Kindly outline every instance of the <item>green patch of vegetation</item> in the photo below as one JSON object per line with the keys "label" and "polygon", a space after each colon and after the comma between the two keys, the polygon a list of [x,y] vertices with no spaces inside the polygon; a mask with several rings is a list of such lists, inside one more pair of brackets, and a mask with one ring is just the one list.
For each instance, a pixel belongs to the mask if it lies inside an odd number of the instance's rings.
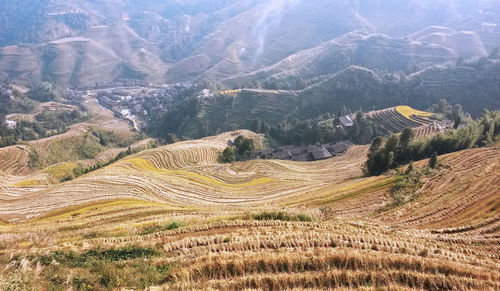
{"label": "green patch of vegetation", "polygon": [[161,225],[157,224],[148,226],[142,229],[140,233],[142,235],[150,234],[153,233],[161,231],[176,229],[182,227],[184,224],[181,222],[176,221],[172,221],[165,225]]}
{"label": "green patch of vegetation", "polygon": [[219,159],[219,163],[231,163],[235,162],[236,158],[235,157],[235,153],[233,149],[234,148],[228,147],[220,154],[219,153],[218,161]]}
{"label": "green patch of vegetation", "polygon": [[80,290],[108,290],[125,287],[136,289],[143,289],[153,285],[157,285],[164,284],[171,280],[170,272],[173,266],[172,264],[158,263],[153,263],[152,258],[157,257],[161,254],[155,249],[130,246],[118,249],[100,250],[91,250],[81,254],[68,251],[60,251],[52,253],[49,255],[39,257],[35,262],[39,262],[43,267],[43,271],[40,278],[44,283],[48,290],[65,290],[71,287]]}
{"label": "green patch of vegetation", "polygon": [[98,153],[102,150],[102,146],[99,144],[95,142],[95,138],[92,138],[90,135],[86,134],[79,144],[76,147],[76,151],[78,156],[82,159],[92,159],[96,157]]}
{"label": "green patch of vegetation", "polygon": [[75,109],[76,110],[61,110],[63,111],[55,110],[46,110],[36,115],[36,121],[41,124],[45,127],[52,130],[63,128],[67,125],[78,123],[89,119],[90,116],[88,112],[86,112]]}
{"label": "green patch of vegetation", "polygon": [[0,147],[3,147],[12,145],[17,144],[21,141],[30,141],[48,137],[66,132],[67,128],[63,124],[47,126],[48,125],[37,122],[32,122],[24,120],[20,120],[13,129],[0,125],[0,136],[2,137],[0,140]]}
{"label": "green patch of vegetation", "polygon": [[32,88],[32,89],[28,91],[27,96],[28,98],[41,102],[45,102],[57,100],[65,97],[65,93],[60,89],[56,87],[50,83],[46,82],[42,82],[37,84]]}
{"label": "green patch of vegetation", "polygon": [[90,250],[82,254],[78,254],[71,251],[57,251],[48,255],[42,256],[39,258],[39,262],[43,265],[47,266],[54,262],[71,268],[80,267],[89,267],[97,261],[107,261],[114,262],[124,260],[129,260],[139,258],[149,258],[160,255],[160,254],[157,250],[149,248],[144,248],[136,246],[127,246],[127,247],[116,249],[99,250],[99,249]]}
{"label": "green patch of vegetation", "polygon": [[75,178],[71,175],[67,175],[63,177],[58,181],[61,183],[62,183],[73,180]]}
{"label": "green patch of vegetation", "polygon": [[431,174],[432,170],[430,168],[414,169],[411,162],[404,174],[399,174],[396,178],[396,182],[391,189],[390,194],[391,201],[377,212],[382,212],[386,211],[395,207],[401,206],[418,198],[419,196],[418,190],[420,190],[423,185],[421,181],[422,176]]}
{"label": "green patch of vegetation", "polygon": [[270,220],[291,221],[297,221],[310,222],[315,220],[310,216],[305,214],[299,214],[295,215],[280,211],[278,212],[275,211],[271,212],[265,212],[257,213],[252,215],[251,218],[255,220]]}

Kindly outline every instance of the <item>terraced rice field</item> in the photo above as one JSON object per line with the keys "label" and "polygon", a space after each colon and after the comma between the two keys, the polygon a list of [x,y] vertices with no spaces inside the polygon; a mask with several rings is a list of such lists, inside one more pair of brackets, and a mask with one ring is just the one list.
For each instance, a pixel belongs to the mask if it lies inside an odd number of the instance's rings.
{"label": "terraced rice field", "polygon": [[[43,278],[57,265],[41,266],[34,258],[43,254],[49,254],[61,249],[70,249],[78,254],[97,248],[108,250],[120,250],[131,246],[155,250],[158,254],[147,262],[153,266],[169,266],[169,273],[165,280],[155,285],[151,290],[240,290],[250,289],[271,290],[295,289],[324,290],[335,288],[372,290],[382,287],[400,290],[497,290],[500,286],[498,244],[491,240],[480,240],[484,235],[476,234],[473,240],[465,236],[427,230],[401,229],[339,219],[308,222],[269,220],[263,221],[248,219],[242,212],[206,211],[202,212],[178,209],[166,205],[146,204],[131,201],[111,203],[101,208],[97,205],[63,215],[45,218],[31,223],[27,234],[28,225],[1,235],[5,242],[4,252],[17,254],[17,260],[10,260],[9,265],[23,264],[22,272],[27,277],[36,272],[40,275],[33,285],[44,284]],[[148,226],[167,224],[169,220],[180,220],[184,226],[170,230],[156,230],[151,233],[142,231]],[[69,268],[60,274],[72,282],[84,276],[78,268]],[[115,287],[128,286],[117,280]],[[130,264],[137,264],[137,260],[130,259]]]}
{"label": "terraced rice field", "polygon": [[[226,141],[236,135],[223,135],[196,141],[182,142],[160,148],[142,152],[72,181],[54,185],[35,184],[36,188],[30,188],[30,195],[25,195],[27,182],[11,184],[9,197],[23,197],[18,199],[10,199],[8,203],[0,206],[0,216],[20,219],[42,215],[58,208],[96,201],[112,199],[140,199],[182,206],[215,206],[220,205],[241,207],[251,205],[279,205],[286,200],[290,202],[294,198],[309,193],[328,195],[338,188],[356,188],[356,183],[363,183],[365,178],[353,181],[348,179],[362,176],[361,168],[368,148],[355,146],[345,156],[325,161],[310,163],[300,163],[288,161],[274,161],[260,160],[228,165],[217,164],[218,155],[226,146]],[[34,177],[29,177],[25,180],[32,181]],[[248,136],[253,133],[242,132]],[[253,135],[257,140],[261,136]]]}
{"label": "terraced rice field", "polygon": [[[0,271],[0,286],[14,287],[13,278],[28,286],[44,287],[59,286],[76,289],[82,281],[97,289],[129,288],[159,290],[326,290],[333,288],[371,290],[383,288],[394,290],[498,290],[500,286],[500,204],[500,146],[463,151],[440,157],[441,169],[423,177],[418,199],[399,207],[385,209],[395,176],[363,177],[361,170],[367,151],[366,147],[354,146],[343,156],[319,162],[304,163],[274,160],[262,160],[223,165],[217,163],[217,155],[236,134],[229,133],[200,140],[183,142],[142,152],[69,182],[31,187],[9,187],[9,193],[0,195],[0,261],[8,267]],[[124,256],[86,265],[86,260],[101,254],[120,254]],[[132,256],[130,249],[140,249],[139,257]],[[237,133],[259,138],[250,132],[241,131]],[[415,162],[416,168],[425,165],[428,161]]]}
{"label": "terraced rice field", "polygon": [[442,127],[436,124],[427,124],[429,125],[424,125],[413,129],[414,136],[415,140],[423,137],[428,137],[436,135],[442,132]]}
{"label": "terraced rice field", "polygon": [[406,128],[412,128],[417,129],[417,127],[422,134],[424,132],[429,129],[431,133],[434,132],[431,127],[427,127],[432,125],[433,121],[428,118],[433,114],[413,109],[413,108],[406,106],[398,106],[377,111],[374,111],[367,113],[367,116],[382,124],[386,129],[395,133],[401,132]]}
{"label": "terraced rice field", "polygon": [[382,219],[387,222],[396,221],[398,225],[409,226],[421,228],[444,228],[457,227],[465,232],[469,230],[476,230],[480,228],[492,229],[492,237],[496,237],[498,243],[498,232],[500,228],[499,220],[500,182],[500,145],[495,147],[470,150],[450,154],[445,156],[442,161],[445,167],[435,176],[425,182],[421,192],[421,196],[419,200],[395,211],[383,215]]}

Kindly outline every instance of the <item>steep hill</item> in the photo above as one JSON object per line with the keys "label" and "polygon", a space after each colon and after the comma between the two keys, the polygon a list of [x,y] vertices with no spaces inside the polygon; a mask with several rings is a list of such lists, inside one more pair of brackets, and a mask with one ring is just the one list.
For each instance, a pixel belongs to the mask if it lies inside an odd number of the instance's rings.
{"label": "steep hill", "polygon": [[[367,147],[354,147],[344,156],[320,162],[302,163],[283,161],[252,161],[227,165],[216,164],[216,155],[235,134],[228,133],[200,140],[184,142],[146,151],[74,180],[40,189],[19,188],[14,196],[3,195],[0,211],[1,223],[2,252],[0,258],[9,267],[0,271],[1,284],[6,287],[24,286],[76,288],[84,281],[87,287],[142,288],[151,286],[176,290],[210,288],[219,290],[253,288],[274,289],[296,288],[320,290],[332,288],[356,289],[391,288],[410,290],[497,289],[500,283],[498,246],[499,222],[498,200],[500,193],[496,186],[500,180],[500,147],[472,149],[440,157],[441,168],[424,175],[417,199],[401,206],[386,207],[396,178],[390,175],[363,179],[360,169]],[[250,132],[240,131],[244,135],[260,138]],[[428,161],[419,161],[414,166],[421,167]]]}
{"label": "steep hill", "polygon": [[[417,109],[429,108],[444,98],[451,104],[463,104],[464,110],[478,117],[485,108],[491,110],[500,109],[500,100],[498,96],[500,80],[500,62],[496,59],[482,59],[482,61],[458,66],[454,65],[430,67],[409,76],[398,74],[380,74],[362,67],[352,66],[337,73],[325,76],[317,82],[301,90],[283,90],[245,89],[222,91],[212,97],[199,98],[197,108],[192,108],[196,113],[186,117],[188,121],[169,128],[171,133],[194,137],[198,137],[241,128],[250,128],[256,117],[274,126],[285,120],[314,118],[321,114],[341,112],[342,108],[348,108],[354,111],[361,109],[366,112],[372,110],[383,109],[405,104]],[[159,128],[167,126],[161,117],[152,122]],[[187,106],[194,100],[190,99],[180,104]]]}
{"label": "steep hill", "polygon": [[[217,156],[226,146],[227,139],[234,139],[237,135],[226,134],[197,141],[182,142],[156,149],[145,151],[72,181],[46,187],[35,184],[28,195],[20,195],[29,187],[25,179],[30,182],[34,177],[15,178],[19,182],[8,185],[8,202],[2,206],[2,216],[4,220],[9,217],[18,219],[27,215],[31,217],[40,215],[59,208],[103,200],[140,198],[148,201],[163,202],[174,205],[187,206],[193,205],[206,206],[226,205],[231,206],[258,205],[280,203],[281,200],[315,190],[320,192],[329,191],[328,186],[335,182],[335,189],[358,183],[370,185],[380,183],[380,179],[361,179],[355,182],[344,179],[361,175],[361,168],[366,150],[364,147],[355,147],[344,157],[323,162],[304,164],[281,161],[252,161],[245,163],[226,166],[217,164]],[[335,177],[327,174],[334,169],[343,171]],[[54,201],[59,201],[60,205],[53,209]],[[255,135],[251,133],[239,132],[248,135]],[[304,172],[310,173],[304,176]]]}
{"label": "steep hill", "polygon": [[1,74],[26,83],[32,80],[51,80],[65,86],[82,87],[124,79],[148,80],[155,83],[200,80],[218,81],[229,79],[227,85],[270,78],[296,78],[301,75],[306,78],[337,72],[351,65],[361,65],[373,70],[414,72],[430,65],[438,64],[461,57],[467,58],[484,56],[500,45],[496,23],[500,10],[490,1],[406,1],[387,6],[377,1],[351,1],[331,0],[325,1],[283,0],[271,2],[259,0],[183,1],[167,2],[151,0],[143,1],[63,1],[55,0],[31,1],[24,0],[6,5],[0,15],[0,51]]}

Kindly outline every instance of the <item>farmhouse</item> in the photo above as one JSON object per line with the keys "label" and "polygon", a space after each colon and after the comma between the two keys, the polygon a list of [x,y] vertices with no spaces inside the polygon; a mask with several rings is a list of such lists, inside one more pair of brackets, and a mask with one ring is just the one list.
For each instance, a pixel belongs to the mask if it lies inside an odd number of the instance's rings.
{"label": "farmhouse", "polygon": [[315,161],[327,159],[333,157],[333,156],[327,149],[318,147],[316,150],[311,152],[310,154],[313,160]]}
{"label": "farmhouse", "polygon": [[338,118],[340,119],[339,120],[342,126],[345,128],[354,126],[354,122],[352,120],[349,116],[342,116]]}
{"label": "farmhouse", "polygon": [[343,141],[333,144],[326,144],[322,146],[327,149],[332,155],[339,155],[344,153],[354,144],[350,141]]}

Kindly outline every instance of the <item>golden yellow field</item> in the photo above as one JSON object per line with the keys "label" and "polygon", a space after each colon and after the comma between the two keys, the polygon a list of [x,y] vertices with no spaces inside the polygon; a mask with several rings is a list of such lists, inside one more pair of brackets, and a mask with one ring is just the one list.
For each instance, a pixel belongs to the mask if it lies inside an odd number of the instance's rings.
{"label": "golden yellow field", "polygon": [[432,116],[432,113],[422,111],[414,109],[408,106],[397,106],[396,109],[398,113],[409,119],[412,119],[412,116],[428,117]]}
{"label": "golden yellow field", "polygon": [[[498,290],[500,286],[500,190],[500,146],[463,151],[440,157],[441,168],[424,175],[417,199],[401,206],[389,207],[391,188],[398,179],[395,175],[364,177],[361,170],[366,158],[368,147],[354,146],[345,155],[322,161],[305,163],[274,160],[259,160],[230,164],[219,164],[216,157],[226,146],[227,140],[242,134],[258,140],[259,136],[247,130],[193,141],[187,141],[143,151],[71,181],[60,183],[43,183],[42,172],[28,175],[8,173],[0,173],[0,263],[6,266],[0,270],[0,289],[95,290],[121,289],[180,290],[325,290],[333,288],[371,290]],[[58,176],[66,170],[66,163],[44,170],[45,174]],[[414,167],[423,167],[428,162],[420,161]],[[30,179],[41,183],[22,182]]]}

